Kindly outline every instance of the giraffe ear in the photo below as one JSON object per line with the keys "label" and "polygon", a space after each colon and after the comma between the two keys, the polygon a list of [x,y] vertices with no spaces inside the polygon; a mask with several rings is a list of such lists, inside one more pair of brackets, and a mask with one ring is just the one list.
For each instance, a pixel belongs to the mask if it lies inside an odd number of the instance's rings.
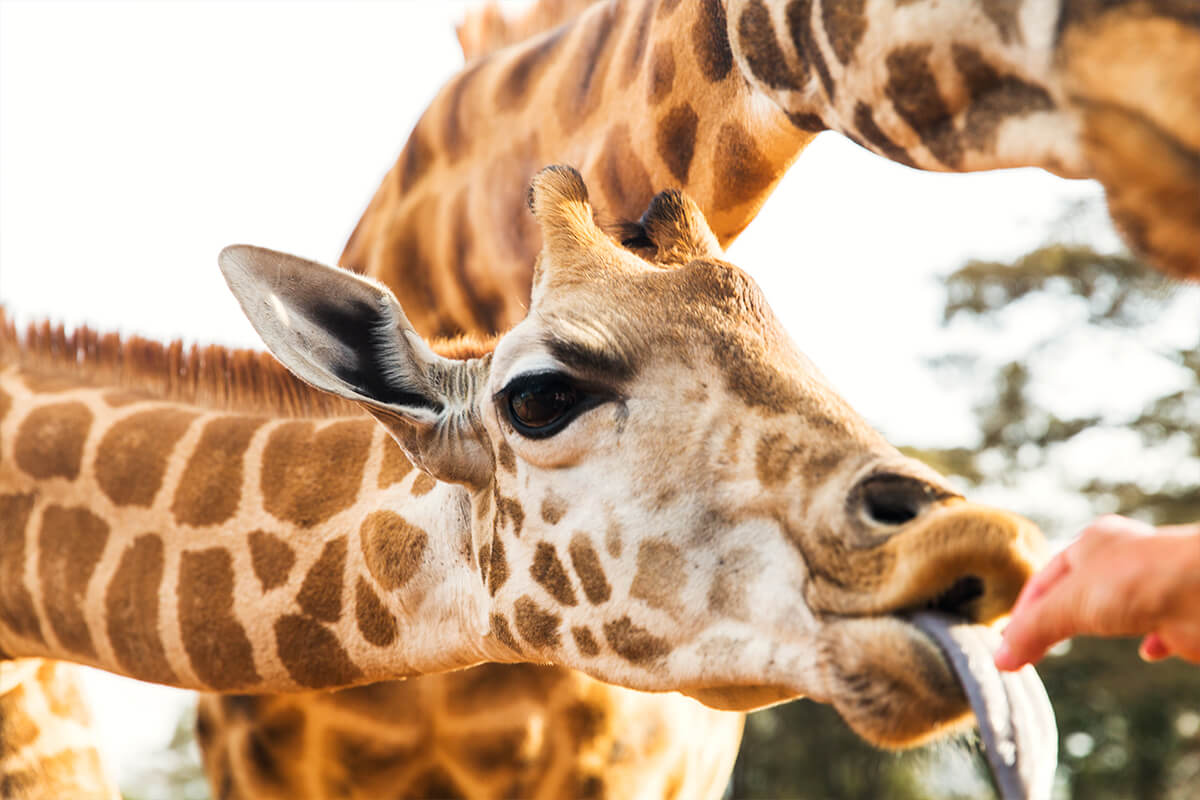
{"label": "giraffe ear", "polygon": [[477,386],[486,381],[486,369],[475,362],[452,360],[437,355],[416,332],[391,291],[354,273],[263,248],[237,244],[223,249],[218,260],[225,279],[251,323],[274,356],[297,377],[316,388],[358,402],[383,423],[420,468],[444,480],[471,483],[484,479],[491,463],[471,418]]}

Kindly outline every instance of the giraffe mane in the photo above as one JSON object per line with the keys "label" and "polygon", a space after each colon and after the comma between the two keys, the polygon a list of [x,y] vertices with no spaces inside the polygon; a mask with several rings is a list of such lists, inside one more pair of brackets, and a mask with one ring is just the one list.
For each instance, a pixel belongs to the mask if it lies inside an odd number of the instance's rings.
{"label": "giraffe mane", "polygon": [[[66,378],[86,385],[109,387],[152,396],[157,399],[198,405],[206,408],[291,417],[354,417],[365,413],[359,405],[314,388],[295,377],[268,352],[245,348],[232,348],[219,345],[186,345],[179,339],[166,343],[142,337],[100,332],[84,325],[68,333],[63,325],[53,325],[48,321],[30,323],[22,337],[0,306],[0,368],[13,365],[40,376]],[[455,359],[476,358],[492,351],[497,340],[465,336],[431,342],[431,347],[442,356]]]}
{"label": "giraffe mane", "polygon": [[456,32],[465,61],[469,62],[557,27],[580,13],[597,0],[538,0],[518,15],[506,16],[494,0],[490,0],[479,8],[466,11],[462,22],[456,26]]}

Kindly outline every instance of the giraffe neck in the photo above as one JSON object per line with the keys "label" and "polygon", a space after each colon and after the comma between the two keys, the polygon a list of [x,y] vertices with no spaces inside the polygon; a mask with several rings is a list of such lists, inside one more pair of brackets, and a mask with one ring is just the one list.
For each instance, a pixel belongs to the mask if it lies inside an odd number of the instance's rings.
{"label": "giraffe neck", "polygon": [[[0,367],[0,651],[13,658],[33,656],[75,661],[143,680],[198,689],[269,691],[340,686],[465,666],[479,662],[486,615],[476,601],[483,591],[471,542],[468,493],[414,469],[380,427],[366,416],[283,417],[262,404],[247,411],[182,400],[88,380],[62,365],[84,346],[73,342],[52,370],[26,360]],[[262,386],[275,378],[250,372],[239,377]]]}
{"label": "giraffe neck", "polygon": [[372,275],[394,289],[417,329],[426,335],[450,335],[465,330],[499,331],[523,318],[541,236],[526,208],[526,186],[531,175],[548,163],[565,162],[579,168],[587,181],[601,223],[616,224],[638,219],[653,195],[668,186],[682,188],[700,204],[721,244],[727,244],[745,228],[795,158],[814,135],[812,117],[788,114],[745,79],[732,56],[722,3],[631,0],[596,4],[566,24],[523,43],[476,58],[442,90],[415,127],[401,155],[364,213],[342,256],[342,265]]}
{"label": "giraffe neck", "polygon": [[59,797],[118,798],[120,794],[114,782],[101,763],[88,713],[80,692],[76,666],[37,659],[20,659],[0,662],[0,798]]}

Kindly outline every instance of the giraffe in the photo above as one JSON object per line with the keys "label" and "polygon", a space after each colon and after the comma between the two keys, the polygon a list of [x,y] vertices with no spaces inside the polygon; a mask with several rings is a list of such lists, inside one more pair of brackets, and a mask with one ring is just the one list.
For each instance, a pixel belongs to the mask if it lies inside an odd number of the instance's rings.
{"label": "giraffe", "polygon": [[[750,278],[726,263],[696,206],[674,191],[657,197],[641,220],[655,263],[622,248],[595,225],[579,173],[552,167],[536,179],[530,200],[546,241],[528,318],[496,342],[447,342],[438,354],[416,334],[390,292],[368,279],[275,252],[238,245],[221,254],[226,280],[269,347],[303,384],[259,354],[201,351],[42,330],[21,345],[6,331],[0,390],[0,489],[8,508],[1,531],[0,649],[11,659],[64,659],[177,686],[237,692],[316,690],[456,669],[484,662],[561,665],[603,681],[646,691],[678,691],[716,708],[748,709],[802,694],[833,704],[860,733],[878,743],[901,744],[933,737],[967,717],[964,698],[934,645],[896,614],[932,603],[983,624],[1006,612],[1044,547],[1038,529],[1015,515],[967,503],[926,467],[896,452],[840,399],[790,343]],[[275,733],[245,740],[247,777],[230,764],[219,785],[222,796],[295,795],[274,748],[303,749],[309,736],[280,697],[232,702],[274,716]],[[446,789],[497,797],[515,787],[473,784],[470,762],[456,769],[376,776],[396,794]],[[608,792],[606,766],[598,763],[585,775],[544,770],[555,782],[518,788],[529,797]],[[405,745],[374,741],[370,727],[338,742],[345,766],[369,773]],[[725,779],[721,763],[709,763],[704,777],[676,770],[640,793],[711,792],[701,781]],[[546,736],[608,735],[586,706],[547,720]],[[301,792],[343,792],[347,776],[328,776]],[[363,688],[358,702],[384,710],[376,695],[397,685]],[[475,758],[509,760],[514,753],[484,747]],[[547,675],[533,666],[523,679],[535,683]]]}
{"label": "giraffe", "polygon": [[597,190],[596,207],[603,223],[635,220],[655,192],[675,186],[696,199],[723,247],[744,230],[795,158],[819,130],[838,130],[880,155],[917,168],[951,172],[1037,165],[1063,177],[1093,177],[1105,184],[1111,213],[1130,243],[1157,266],[1177,276],[1200,277],[1200,90],[1200,5],[1193,0],[938,2],[931,0],[696,0],[625,0],[596,3],[564,24],[506,49],[507,31],[473,36],[464,70],[448,82],[420,119],[347,243],[341,263],[394,287],[418,330],[429,334],[505,330],[524,316],[539,232],[524,215],[521,187],[544,163],[571,162]]}
{"label": "giraffe", "polygon": [[[879,155],[922,169],[973,170],[1036,164],[1065,177],[1095,176],[1106,185],[1113,215],[1133,245],[1174,274],[1198,275],[1194,254],[1200,250],[1199,100],[1191,77],[1200,71],[1199,7],[1190,2],[977,2],[971,3],[737,0],[633,0],[587,4],[572,0],[541,0],[519,19],[507,21],[491,3],[458,28],[467,66],[433,101],[362,216],[340,263],[382,281],[398,294],[418,331],[429,334],[505,331],[524,316],[540,231],[524,213],[523,180],[545,162],[570,161],[600,190],[596,205],[600,221],[634,247],[645,242],[631,226],[651,194],[666,186],[683,188],[697,200],[724,246],[750,222],[787,168],[820,129],[838,130]],[[202,701],[217,730],[233,725],[245,736],[262,724],[253,713],[221,713],[219,698]],[[679,734],[701,743],[717,733],[694,725]],[[609,686],[610,706],[630,707],[624,690]],[[434,696],[445,694],[436,677],[423,679]]]}

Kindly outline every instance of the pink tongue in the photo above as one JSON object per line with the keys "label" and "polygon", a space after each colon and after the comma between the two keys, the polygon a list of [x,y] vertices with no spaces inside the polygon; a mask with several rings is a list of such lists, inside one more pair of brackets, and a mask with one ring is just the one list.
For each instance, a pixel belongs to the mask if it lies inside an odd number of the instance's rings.
{"label": "pink tongue", "polygon": [[1057,760],[1057,730],[1053,711],[1043,686],[1032,665],[1013,673],[1000,673],[993,664],[993,655],[1001,640],[999,633],[985,626],[969,624],[960,618],[937,612],[916,612],[909,620],[938,645],[961,685],[977,718],[988,763],[1002,800],[1046,800],[1050,797]]}

